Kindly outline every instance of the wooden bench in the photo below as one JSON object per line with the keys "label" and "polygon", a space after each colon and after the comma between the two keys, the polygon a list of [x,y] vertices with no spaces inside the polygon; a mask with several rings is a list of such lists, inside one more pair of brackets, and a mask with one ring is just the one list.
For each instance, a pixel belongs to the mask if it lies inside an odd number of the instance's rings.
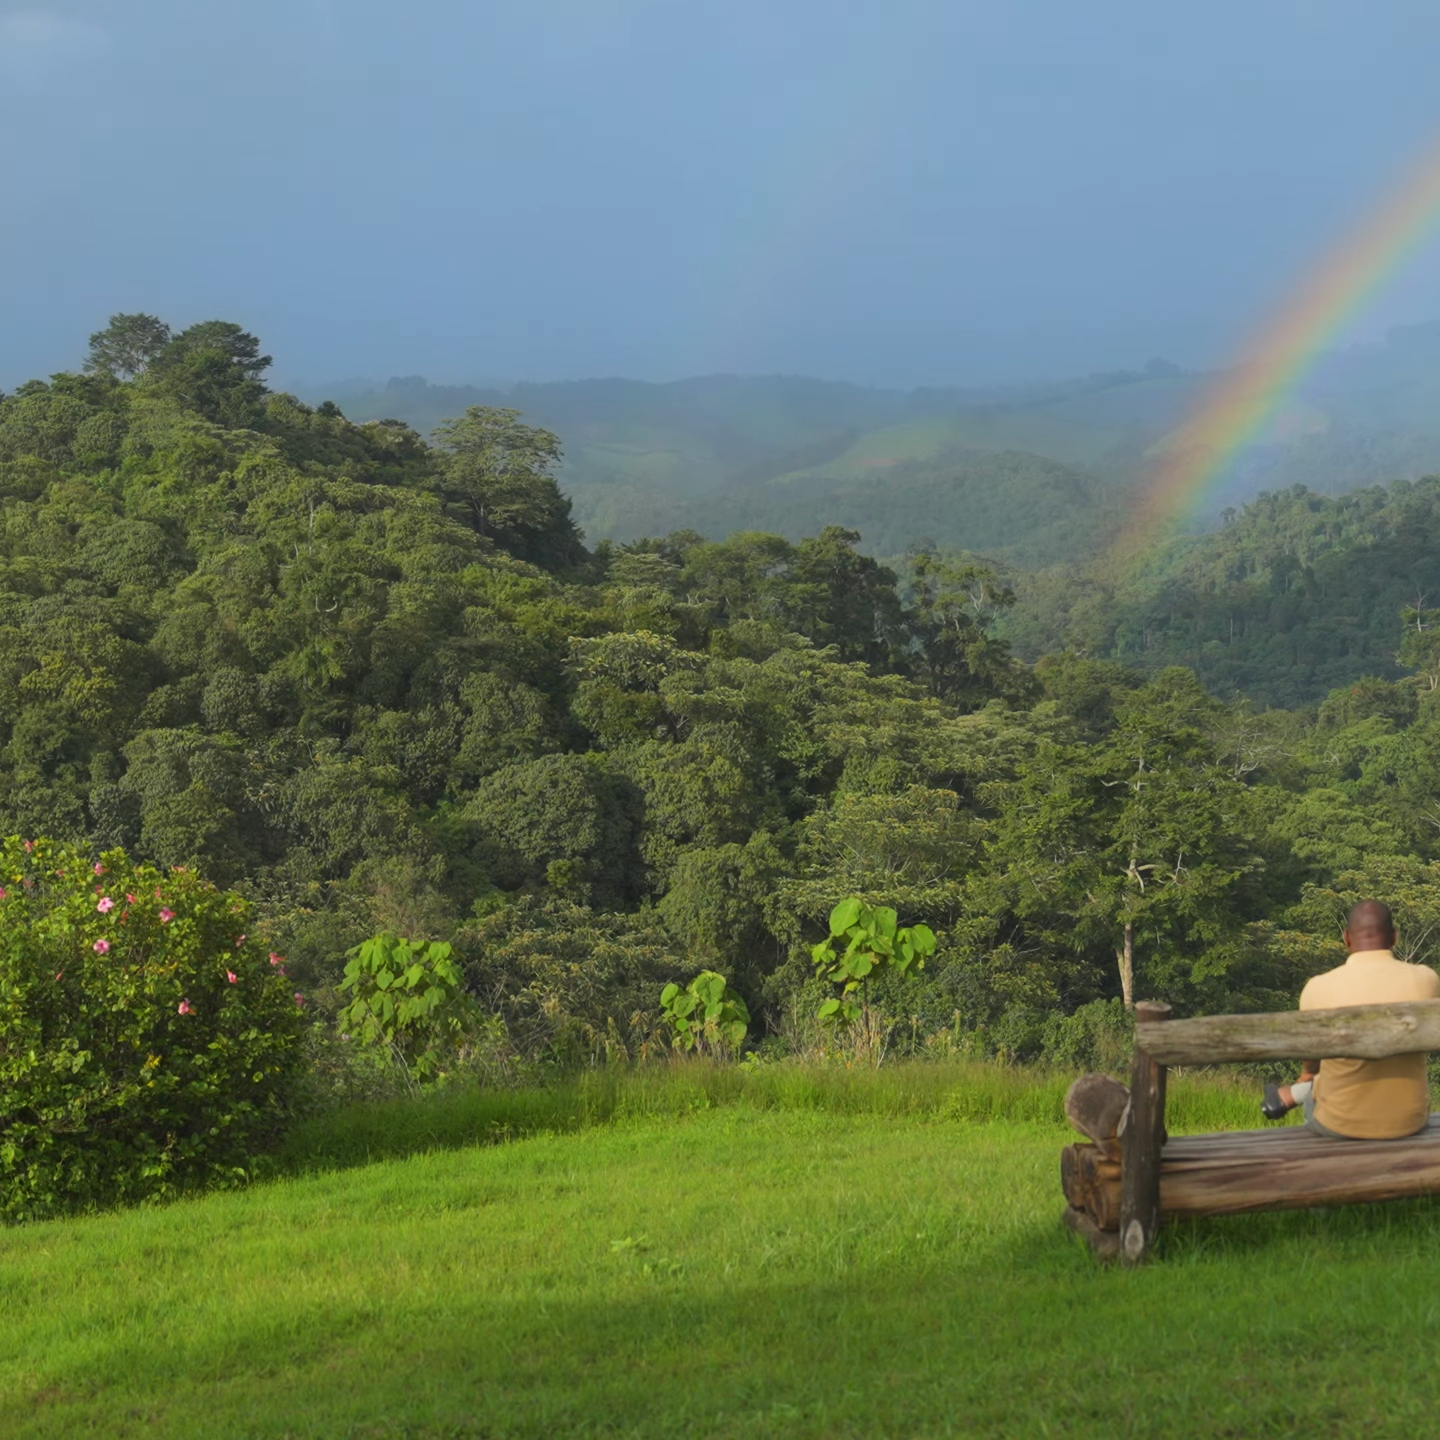
{"label": "wooden bench", "polygon": [[1172,1020],[1169,1006],[1146,1001],[1136,1005],[1136,1039],[1129,1090],[1107,1077],[1087,1076],[1076,1082],[1066,1100],[1067,1115],[1089,1141],[1064,1147],[1061,1159],[1062,1185],[1068,1204],[1064,1220],[1102,1256],[1135,1265],[1149,1256],[1162,1222],[1175,1219],[1384,1200],[1440,1193],[1440,1114],[1416,1135],[1396,1140],[1335,1140],[1292,1126],[1167,1139],[1164,1124],[1167,1067],[1227,1062],[1345,1058],[1374,1059],[1440,1048],[1440,1000],[1310,1011]]}

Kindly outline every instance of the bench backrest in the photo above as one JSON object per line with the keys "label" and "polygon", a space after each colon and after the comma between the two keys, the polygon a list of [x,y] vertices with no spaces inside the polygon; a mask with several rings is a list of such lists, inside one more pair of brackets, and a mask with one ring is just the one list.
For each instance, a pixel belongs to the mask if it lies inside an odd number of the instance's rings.
{"label": "bench backrest", "polygon": [[1332,1058],[1381,1059],[1396,1055],[1440,1049],[1440,1003],[1439,999],[1305,1011],[1168,1019],[1158,1012],[1167,1007],[1137,1006],[1136,1044],[1153,1060],[1164,1066],[1263,1060],[1295,1060]]}

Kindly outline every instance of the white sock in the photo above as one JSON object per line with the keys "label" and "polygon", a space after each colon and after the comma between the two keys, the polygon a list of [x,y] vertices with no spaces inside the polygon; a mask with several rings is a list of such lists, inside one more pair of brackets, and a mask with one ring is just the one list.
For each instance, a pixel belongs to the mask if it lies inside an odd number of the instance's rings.
{"label": "white sock", "polygon": [[1303,1105],[1311,1096],[1313,1088],[1313,1081],[1302,1081],[1289,1085],[1295,1105]]}

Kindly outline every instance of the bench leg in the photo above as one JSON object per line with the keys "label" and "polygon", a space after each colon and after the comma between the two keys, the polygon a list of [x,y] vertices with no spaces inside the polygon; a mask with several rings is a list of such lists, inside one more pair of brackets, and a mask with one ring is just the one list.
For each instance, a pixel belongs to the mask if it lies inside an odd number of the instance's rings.
{"label": "bench leg", "polygon": [[1160,1166],[1164,1132],[1166,1067],[1153,1060],[1143,1048],[1145,1028],[1170,1018],[1170,1006],[1155,1002],[1139,1002],[1136,1006],[1136,1037],[1130,1087],[1130,1103],[1121,1122],[1120,1135],[1122,1158],[1119,1246],[1121,1262],[1133,1266],[1148,1258],[1158,1232],[1160,1217]]}

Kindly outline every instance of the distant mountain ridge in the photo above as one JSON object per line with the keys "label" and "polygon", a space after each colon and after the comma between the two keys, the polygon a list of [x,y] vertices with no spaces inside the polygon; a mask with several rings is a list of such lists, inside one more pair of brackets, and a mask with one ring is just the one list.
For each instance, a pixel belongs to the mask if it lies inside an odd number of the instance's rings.
{"label": "distant mountain ridge", "polygon": [[[561,482],[589,539],[625,540],[687,527],[715,536],[737,529],[768,529],[796,539],[830,522],[859,529],[873,552],[894,555],[922,540],[941,547],[985,551],[1026,566],[1086,558],[1103,546],[1128,498],[1168,448],[1186,443],[1186,426],[1212,377],[1153,360],[1144,370],[1100,373],[1060,382],[1022,386],[888,390],[794,376],[709,376],[662,383],[609,379],[489,386],[436,385],[414,375],[346,393],[305,392],[305,399],[334,399],[352,420],[400,418],[424,433],[471,405],[509,406],[560,436],[567,454]],[[1263,491],[1303,484],[1323,494],[1440,471],[1440,328],[1440,324],[1396,330],[1384,343],[1326,357],[1306,386],[1288,401],[1212,496],[1207,520]]]}

